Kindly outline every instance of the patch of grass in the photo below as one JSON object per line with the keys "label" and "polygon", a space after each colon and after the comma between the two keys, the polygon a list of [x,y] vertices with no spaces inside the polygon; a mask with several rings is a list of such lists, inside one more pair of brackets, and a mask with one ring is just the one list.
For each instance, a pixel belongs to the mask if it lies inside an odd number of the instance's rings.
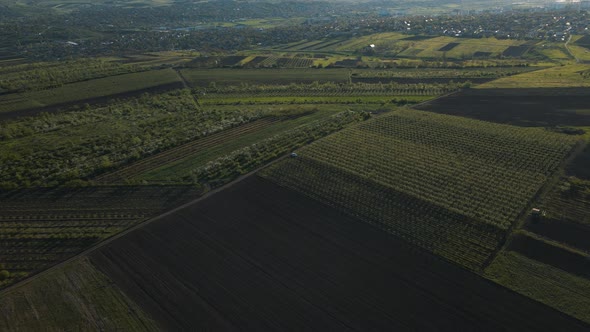
{"label": "patch of grass", "polygon": [[553,60],[569,60],[572,58],[571,57],[563,47],[555,46],[554,47],[542,48],[537,48],[536,51],[544,55]]}
{"label": "patch of grass", "polygon": [[578,64],[573,65],[557,66],[546,69],[525,73],[508,77],[501,78],[478,86],[477,88],[483,89],[490,88],[549,88],[553,87],[557,88],[572,87],[590,87],[590,77],[581,74],[585,71],[590,70],[590,65]]}
{"label": "patch of grass", "polygon": [[96,330],[155,331],[159,330],[154,321],[150,319],[142,309],[130,299],[106,276],[99,271],[86,259],[81,259],[59,268],[7,293],[0,294],[0,330],[7,331],[49,331]]}
{"label": "patch of grass", "polygon": [[381,33],[355,38],[345,41],[340,45],[334,45],[331,49],[338,51],[344,51],[353,52],[358,50],[371,44],[380,45],[386,45],[396,43],[400,40],[409,36],[400,33],[392,32],[387,32],[385,33]]}
{"label": "patch of grass", "polygon": [[569,50],[580,60],[585,61],[590,61],[590,49],[580,46],[576,45],[572,45],[571,42],[568,46]]}
{"label": "patch of grass", "polygon": [[519,293],[543,303],[567,314],[590,323],[590,280],[568,273],[554,267],[536,261],[514,252],[502,252],[485,271],[485,276],[494,281]]}

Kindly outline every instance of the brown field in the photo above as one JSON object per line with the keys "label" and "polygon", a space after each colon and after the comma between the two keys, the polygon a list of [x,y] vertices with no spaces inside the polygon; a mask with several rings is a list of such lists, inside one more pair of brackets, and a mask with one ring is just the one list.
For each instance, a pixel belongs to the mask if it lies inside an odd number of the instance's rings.
{"label": "brown field", "polygon": [[260,178],[254,175],[212,197],[163,217],[101,248],[90,255],[90,260],[165,330],[363,330],[533,330],[560,330],[575,331],[589,328],[585,324],[417,249],[378,229],[346,216],[327,206]]}
{"label": "brown field", "polygon": [[522,126],[554,126],[558,125],[575,126],[590,126],[590,96],[585,89],[559,89],[513,89],[509,90],[495,89],[465,90],[459,93],[427,103],[421,104],[417,109],[452,115],[463,116],[476,119],[500,123]]}

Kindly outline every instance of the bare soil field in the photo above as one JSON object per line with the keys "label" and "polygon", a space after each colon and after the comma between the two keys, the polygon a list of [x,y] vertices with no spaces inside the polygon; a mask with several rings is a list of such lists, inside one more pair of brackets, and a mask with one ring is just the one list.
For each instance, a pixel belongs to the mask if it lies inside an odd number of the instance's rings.
{"label": "bare soil field", "polygon": [[584,47],[589,48],[590,48],[590,35],[586,35],[576,41],[575,44],[577,44]]}
{"label": "bare soil field", "polygon": [[173,330],[413,330],[560,330],[575,331],[589,329],[585,324],[417,249],[378,229],[346,216],[316,201],[257,177],[252,176],[208,199],[175,212],[108,244],[90,255],[90,260],[164,329]]}
{"label": "bare soil field", "polygon": [[456,47],[457,46],[461,44],[459,43],[451,42],[453,43],[449,43],[439,49],[438,51],[442,51],[443,52],[449,51]]}
{"label": "bare soil field", "polygon": [[529,45],[522,45],[520,46],[509,46],[502,54],[503,56],[508,57],[520,57],[526,53],[531,46]]}
{"label": "bare soil field", "polygon": [[586,278],[590,278],[590,260],[585,256],[542,241],[527,235],[519,234],[513,239],[508,248],[510,250],[515,251],[527,257],[535,260],[555,267],[567,272]]}
{"label": "bare soil field", "polygon": [[583,250],[590,252],[590,242],[587,240],[590,239],[590,227],[582,224],[552,219],[544,219],[538,222],[530,221],[526,224],[526,229],[534,233]]}
{"label": "bare soil field", "polygon": [[463,116],[476,119],[499,123],[523,126],[590,126],[590,96],[581,89],[567,89],[513,89],[509,91],[502,89],[494,89],[468,90],[416,106],[417,109],[452,115]]}

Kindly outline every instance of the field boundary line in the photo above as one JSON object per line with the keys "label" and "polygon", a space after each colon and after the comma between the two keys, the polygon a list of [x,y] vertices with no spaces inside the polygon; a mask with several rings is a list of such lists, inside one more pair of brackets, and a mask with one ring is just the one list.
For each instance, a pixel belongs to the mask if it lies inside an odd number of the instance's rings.
{"label": "field boundary line", "polygon": [[[442,95],[438,96],[435,98],[424,101],[410,106],[410,108],[415,109],[415,107],[429,104],[430,103],[438,100],[444,98],[457,94],[463,91],[463,89],[459,89],[459,90],[452,91]],[[426,111],[424,110],[417,109],[415,110],[422,111]],[[429,111],[427,112],[431,112],[433,111]]]}
{"label": "field boundary line", "polygon": [[46,275],[99,249],[132,232],[142,228],[147,225],[166,217],[188,207],[198,203],[254,175],[261,170],[289,157],[291,154],[286,154],[271,161],[243,175],[228,183],[173,209],[156,216],[150,218],[134,226],[112,236],[77,254],[53,266],[32,275],[0,291],[0,298],[24,286],[33,281]]}

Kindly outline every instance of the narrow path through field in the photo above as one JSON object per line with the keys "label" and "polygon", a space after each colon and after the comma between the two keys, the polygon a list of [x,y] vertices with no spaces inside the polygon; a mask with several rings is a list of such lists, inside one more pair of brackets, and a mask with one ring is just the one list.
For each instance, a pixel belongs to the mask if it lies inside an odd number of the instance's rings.
{"label": "narrow path through field", "polygon": [[181,80],[185,89],[191,89],[191,87],[189,83],[181,72],[180,69],[176,68],[175,67],[175,71]]}
{"label": "narrow path through field", "polygon": [[[174,70],[180,79],[184,87],[184,89],[192,90],[192,86],[188,80],[186,80],[186,79],[180,70],[181,69],[175,68]],[[191,91],[191,95],[198,106],[200,106],[200,103],[197,97]]]}
{"label": "narrow path through field", "polygon": [[581,63],[581,60],[572,52],[571,51],[569,47],[569,44],[572,38],[572,35],[570,35],[568,39],[565,43],[565,45],[564,45],[569,54],[575,59],[577,63]]}

